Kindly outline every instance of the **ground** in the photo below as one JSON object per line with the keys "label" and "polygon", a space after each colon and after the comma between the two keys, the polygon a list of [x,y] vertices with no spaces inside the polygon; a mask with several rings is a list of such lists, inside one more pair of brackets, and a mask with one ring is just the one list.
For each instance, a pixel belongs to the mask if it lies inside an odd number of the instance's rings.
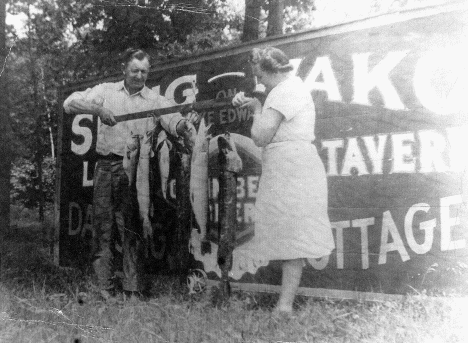
{"label": "ground", "polygon": [[241,293],[233,294],[228,304],[217,307],[213,306],[212,293],[189,294],[187,287],[179,282],[179,278],[168,276],[156,276],[152,282],[151,297],[143,301],[138,299],[120,297],[108,303],[100,298],[92,275],[86,272],[54,266],[50,259],[47,229],[50,222],[43,225],[28,217],[24,212],[13,224],[13,229],[4,241],[2,272],[0,282],[0,342],[202,342],[370,342],[419,342],[423,343],[466,342],[467,335],[468,299],[451,297],[431,297],[423,293],[413,294],[398,302],[360,302],[340,300],[301,298],[296,298],[295,313],[291,316],[278,316],[271,312],[278,295]]}

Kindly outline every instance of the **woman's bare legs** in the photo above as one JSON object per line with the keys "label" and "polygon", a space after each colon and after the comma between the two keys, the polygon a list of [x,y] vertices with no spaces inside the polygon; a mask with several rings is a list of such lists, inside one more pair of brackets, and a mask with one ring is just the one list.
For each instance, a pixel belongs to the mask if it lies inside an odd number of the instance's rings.
{"label": "woman's bare legs", "polygon": [[292,312],[292,307],[295,296],[301,279],[303,266],[303,259],[295,259],[293,260],[284,260],[282,264],[282,281],[280,297],[275,310],[279,312]]}

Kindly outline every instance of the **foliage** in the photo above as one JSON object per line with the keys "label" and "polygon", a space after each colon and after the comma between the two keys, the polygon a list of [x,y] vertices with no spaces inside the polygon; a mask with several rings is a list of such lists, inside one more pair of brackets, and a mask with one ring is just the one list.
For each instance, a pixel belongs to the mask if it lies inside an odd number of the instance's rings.
{"label": "foliage", "polygon": [[[23,205],[27,208],[34,208],[38,206],[41,195],[39,189],[39,183],[37,171],[35,165],[30,160],[23,158],[19,158],[14,161],[11,171],[11,184],[12,186],[10,194],[11,202],[17,204]],[[46,202],[53,203],[55,191],[55,160],[50,157],[44,159],[43,164],[43,190]]]}
{"label": "foliage", "polygon": [[[34,167],[40,177],[43,157],[55,155],[59,106],[57,90],[61,85],[93,77],[103,77],[116,73],[120,67],[119,60],[123,51],[130,46],[146,48],[157,61],[180,57],[239,42],[244,22],[244,3],[240,0],[140,0],[8,0],[8,12],[12,14],[23,13],[26,17],[26,34],[21,35],[11,27],[7,28],[11,52],[8,58],[8,89],[11,103],[10,120],[14,136],[11,146],[20,161],[29,161],[25,169]],[[390,0],[383,2],[369,0],[359,6],[343,0],[331,2],[323,0],[284,0],[284,31],[288,33],[373,14],[422,4],[424,0]],[[258,0],[262,7],[258,28],[261,38],[266,32],[268,0]],[[430,0],[431,4],[443,0]],[[351,14],[346,19],[342,13]]]}

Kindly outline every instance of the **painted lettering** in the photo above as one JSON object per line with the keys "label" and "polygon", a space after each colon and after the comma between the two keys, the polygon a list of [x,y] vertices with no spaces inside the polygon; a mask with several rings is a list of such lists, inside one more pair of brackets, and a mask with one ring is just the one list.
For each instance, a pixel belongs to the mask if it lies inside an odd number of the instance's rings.
{"label": "painted lettering", "polygon": [[[329,101],[334,101],[341,102],[342,100],[337,81],[332,68],[330,58],[326,56],[317,57],[317,58],[314,64],[305,81],[305,85],[312,91],[318,90],[321,91],[326,91]],[[318,82],[317,79],[321,75],[324,82]]]}
{"label": "painted lettering", "polygon": [[368,230],[369,226],[375,225],[375,218],[365,218],[363,219],[358,219],[352,220],[351,225],[354,228],[359,228],[361,237],[361,251],[362,269],[369,269],[369,251],[368,234]]}
{"label": "painted lettering", "polygon": [[433,243],[434,235],[434,230],[436,226],[436,220],[434,219],[428,220],[420,223],[418,229],[424,232],[424,240],[422,243],[418,243],[415,238],[414,234],[414,230],[416,226],[414,222],[414,218],[416,213],[421,212],[427,213],[430,209],[429,205],[425,203],[419,203],[410,207],[405,217],[404,226],[405,234],[409,247],[417,254],[424,254],[428,252],[431,248]]}
{"label": "painted lettering", "polygon": [[195,101],[198,90],[197,88],[192,86],[196,84],[197,76],[196,74],[193,75],[186,75],[178,78],[173,81],[167,88],[165,94],[165,98],[172,102],[174,106],[177,104],[175,100],[175,92],[178,87],[185,84],[189,87],[183,90],[182,94],[185,98],[185,100],[179,104],[187,104],[192,103]]}
{"label": "painted lettering", "polygon": [[88,179],[88,161],[83,161],[83,171],[82,186],[85,187],[92,187],[93,185],[93,179]]}
{"label": "painted lettering", "polygon": [[[387,140],[387,135],[381,135],[371,136],[363,136],[362,138],[366,147],[372,167],[372,174],[383,174],[383,163],[385,151],[385,148]],[[377,142],[375,142],[375,138],[377,138]]]}
{"label": "painted lettering", "polygon": [[340,221],[338,222],[332,222],[331,225],[334,230],[335,228],[336,236],[335,242],[336,244],[337,265],[337,269],[343,269],[344,267],[344,246],[343,229],[351,227],[351,225],[350,221]]}
{"label": "painted lettering", "polygon": [[391,173],[412,173],[416,172],[416,165],[413,150],[415,139],[413,133],[400,133],[398,134],[394,134],[391,136],[392,140],[392,145],[393,149],[392,153],[392,169]]}
{"label": "painted lettering", "polygon": [[92,214],[93,212],[92,205],[88,204],[86,208],[85,218],[84,220],[83,227],[81,231],[81,237],[85,237],[87,232],[89,232],[92,238],[95,234],[93,227],[93,218]]}
{"label": "painted lettering", "polygon": [[439,133],[434,130],[427,130],[418,132],[420,143],[420,161],[421,165],[420,168],[420,172],[444,172],[448,170],[448,168],[442,156],[443,152],[445,151],[446,143],[445,138]]}
{"label": "painted lettering", "polygon": [[244,108],[236,108],[237,116],[238,120],[241,121],[245,121],[249,119],[247,115],[248,115],[248,109]]}
{"label": "painted lettering", "polygon": [[207,123],[206,121],[207,126],[212,125],[215,123],[215,120],[213,116],[214,116],[214,111],[209,111],[208,113],[207,111],[206,118],[205,116]]}
{"label": "painted lettering", "polygon": [[245,191],[245,178],[239,177],[237,179],[237,189],[236,187],[237,193],[237,198],[244,198],[246,194]]}
{"label": "painted lettering", "polygon": [[384,106],[390,109],[400,110],[405,109],[405,107],[390,80],[389,75],[395,66],[407,55],[409,51],[398,51],[394,52],[390,52],[369,72],[369,58],[372,53],[352,54],[354,69],[354,92],[353,103],[370,106],[369,97],[369,92],[376,87],[380,92],[383,98]]}
{"label": "painted lettering", "polygon": [[230,108],[229,110],[228,108],[228,122],[231,123],[235,122],[237,118],[237,114],[235,109]]}
{"label": "painted lettering", "polygon": [[259,176],[248,176],[247,179],[247,196],[250,198],[255,198],[257,194],[259,178]]}
{"label": "painted lettering", "polygon": [[468,70],[466,66],[466,49],[439,49],[426,52],[416,63],[413,82],[413,86],[416,97],[424,107],[431,111],[440,115],[447,115],[463,111],[466,107],[466,95],[468,75]]}
{"label": "painted lettering", "polygon": [[82,121],[88,121],[93,122],[93,116],[88,114],[81,114],[77,115],[73,118],[72,127],[72,132],[78,136],[82,137],[82,143],[78,144],[73,140],[71,142],[71,148],[72,152],[78,155],[83,155],[87,153],[90,149],[92,144],[93,137],[91,129],[88,127],[80,125]]}
{"label": "painted lettering", "polygon": [[356,137],[350,137],[347,142],[347,146],[344,158],[343,166],[341,175],[345,176],[350,175],[367,175],[368,173],[367,168]]}
{"label": "painted lettering", "polygon": [[220,124],[226,124],[228,123],[227,114],[228,110],[227,109],[223,109],[219,111],[219,116]]}
{"label": "painted lettering", "polygon": [[225,98],[227,97],[227,94],[225,90],[220,90],[216,95],[216,99]]}
{"label": "painted lettering", "polygon": [[77,235],[80,233],[82,225],[82,210],[79,204],[78,204],[74,202],[70,202],[69,204],[68,229],[68,235],[72,236]]}
{"label": "painted lettering", "polygon": [[[387,253],[392,251],[396,251],[399,253],[402,260],[404,262],[410,259],[410,258],[405,248],[401,237],[399,233],[390,211],[386,211],[383,213],[381,237],[380,250],[378,264],[385,264],[387,261]],[[389,239],[393,239],[390,243]]]}
{"label": "painted lettering", "polygon": [[254,223],[254,210],[255,206],[253,202],[245,202],[244,205],[244,223],[250,224]]}
{"label": "painted lettering", "polygon": [[[459,228],[460,224],[460,213],[462,213],[461,207],[464,206],[461,195],[453,195],[455,196],[444,197],[440,199],[441,240],[441,251],[445,251],[452,250],[461,249],[466,247],[466,239],[453,240],[452,233],[452,228]],[[452,213],[456,215],[452,216]]]}
{"label": "painted lettering", "polygon": [[344,142],[342,139],[335,139],[337,140],[332,140],[322,141],[322,145],[324,149],[327,149],[327,153],[328,159],[327,167],[328,175],[331,176],[337,176],[338,174],[337,155],[337,149],[339,148],[343,148]]}

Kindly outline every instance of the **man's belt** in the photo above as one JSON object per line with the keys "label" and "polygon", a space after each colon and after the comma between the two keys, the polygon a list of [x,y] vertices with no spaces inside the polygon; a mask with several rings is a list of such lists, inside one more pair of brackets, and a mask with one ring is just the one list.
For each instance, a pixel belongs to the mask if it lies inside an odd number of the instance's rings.
{"label": "man's belt", "polygon": [[123,156],[118,155],[113,153],[111,153],[107,155],[99,155],[98,159],[103,160],[116,161],[123,160]]}

